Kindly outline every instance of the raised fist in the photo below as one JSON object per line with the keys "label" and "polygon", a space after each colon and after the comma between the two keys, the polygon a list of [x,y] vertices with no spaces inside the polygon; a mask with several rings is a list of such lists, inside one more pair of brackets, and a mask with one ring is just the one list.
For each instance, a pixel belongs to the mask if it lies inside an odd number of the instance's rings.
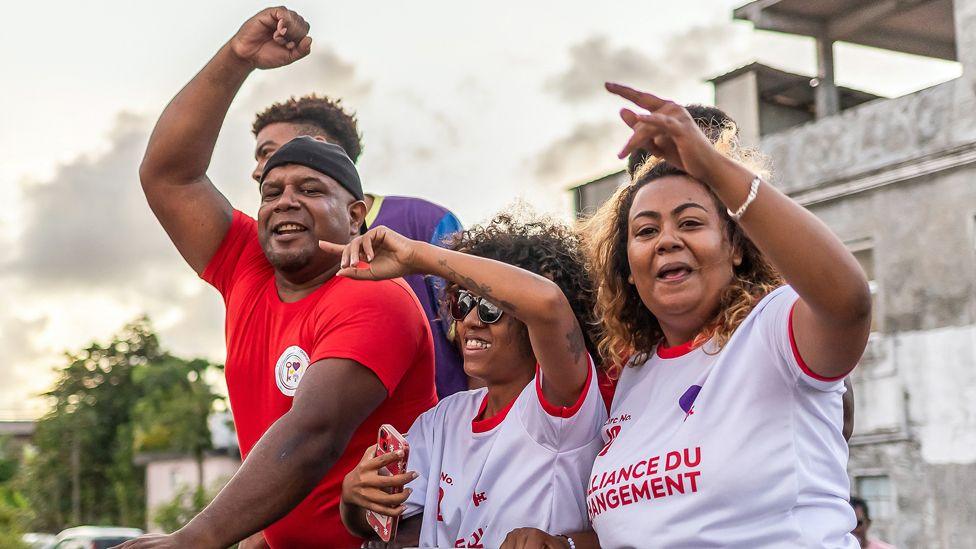
{"label": "raised fist", "polygon": [[310,51],[312,39],[308,34],[309,25],[299,14],[284,7],[274,7],[263,10],[245,22],[230,41],[230,49],[239,58],[251,64],[254,68],[267,69],[285,66],[307,55]]}

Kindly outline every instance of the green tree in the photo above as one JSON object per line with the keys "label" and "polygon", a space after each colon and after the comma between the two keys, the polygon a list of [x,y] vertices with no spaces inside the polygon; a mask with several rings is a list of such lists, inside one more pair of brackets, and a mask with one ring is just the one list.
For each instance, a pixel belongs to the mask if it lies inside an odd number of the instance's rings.
{"label": "green tree", "polygon": [[205,451],[212,449],[211,434],[207,420],[215,402],[221,399],[203,379],[208,371],[220,368],[202,359],[188,361],[167,355],[154,367],[136,371],[136,380],[144,390],[144,394],[134,408],[135,446],[136,452],[176,452],[193,456],[197,464],[196,488],[203,489],[203,460]]}
{"label": "green tree", "polygon": [[169,502],[164,503],[152,510],[153,520],[163,531],[170,532],[177,530],[186,524],[210,503],[224,485],[228,479],[219,479],[212,485],[206,488],[198,487],[194,489],[187,487],[180,489]]}
{"label": "green tree", "polygon": [[[151,449],[196,452],[210,444],[202,440],[211,404],[216,399],[201,374],[212,365],[204,361],[188,361],[172,356],[162,349],[148,319],[141,318],[124,327],[108,345],[93,343],[80,352],[67,354],[68,365],[62,369],[53,389],[45,395],[51,399],[51,409],[38,423],[34,438],[35,454],[24,463],[18,484],[34,512],[33,530],[52,531],[79,524],[106,524],[141,527],[145,525],[145,470],[135,462],[136,453]],[[165,432],[154,439],[147,434]]]}
{"label": "green tree", "polygon": [[27,547],[20,538],[31,519],[31,513],[27,499],[11,484],[19,467],[19,460],[15,457],[16,449],[7,438],[0,438],[0,549],[19,549]]}

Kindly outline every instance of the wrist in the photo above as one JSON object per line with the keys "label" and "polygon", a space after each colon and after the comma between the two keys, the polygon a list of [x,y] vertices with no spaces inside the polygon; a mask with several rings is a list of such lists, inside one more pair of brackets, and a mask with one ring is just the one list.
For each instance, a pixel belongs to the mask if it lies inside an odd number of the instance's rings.
{"label": "wrist", "polygon": [[207,528],[199,526],[199,518],[192,520],[182,528],[173,533],[172,536],[180,547],[208,548],[219,549],[226,547],[230,543],[223,543],[214,537],[215,528]]}
{"label": "wrist", "polygon": [[420,241],[412,241],[407,267],[411,274],[433,274],[436,269],[435,265],[436,261],[434,257],[439,248],[426,242]]}
{"label": "wrist", "polygon": [[702,176],[701,181],[714,190],[723,177],[736,167],[740,167],[738,163],[714,150],[714,154],[709,154],[706,159],[702,164]]}
{"label": "wrist", "polygon": [[236,42],[236,38],[232,38],[218,53],[218,57],[222,59],[224,65],[233,70],[240,73],[245,76],[256,69],[255,65],[250,59],[243,56],[239,53]]}
{"label": "wrist", "polygon": [[566,535],[556,535],[555,538],[561,542],[562,546],[568,549],[577,549],[574,540],[570,537]]}

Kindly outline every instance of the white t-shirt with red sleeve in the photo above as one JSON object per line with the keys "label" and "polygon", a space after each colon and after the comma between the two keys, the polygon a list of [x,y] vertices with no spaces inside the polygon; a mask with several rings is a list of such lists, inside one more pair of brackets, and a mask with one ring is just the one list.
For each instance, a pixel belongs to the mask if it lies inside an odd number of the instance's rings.
{"label": "white t-shirt with red sleeve", "polygon": [[790,287],[782,287],[768,294],[745,319],[725,346],[718,353],[713,345],[660,348],[642,365],[623,369],[603,434],[605,445],[596,458],[587,487],[587,510],[602,547],[756,548],[761,547],[858,548],[857,540],[849,533],[857,523],[848,501],[850,484],[845,470],[849,452],[843,434],[843,378],[825,379],[808,370],[797,351],[792,336],[792,310],[798,296]]}
{"label": "white t-shirt with red sleeve", "polygon": [[476,420],[483,412],[487,403],[487,388],[453,394],[418,418],[407,435],[410,448],[407,467],[420,476],[408,485],[413,491],[406,503],[405,518],[423,512],[420,547],[499,547],[510,531],[522,527],[534,527],[553,533],[568,533],[588,528],[585,495],[585,485],[594,457],[601,447],[600,429],[607,416],[591,360],[589,375],[580,397],[572,407],[556,407],[547,403],[541,391],[541,371],[508,407],[492,417]]}

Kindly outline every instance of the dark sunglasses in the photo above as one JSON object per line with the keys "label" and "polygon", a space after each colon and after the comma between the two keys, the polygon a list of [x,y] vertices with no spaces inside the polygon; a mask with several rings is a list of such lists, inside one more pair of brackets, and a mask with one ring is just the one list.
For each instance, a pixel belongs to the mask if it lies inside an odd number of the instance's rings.
{"label": "dark sunglasses", "polygon": [[463,321],[472,310],[477,307],[479,321],[485,324],[491,324],[496,322],[501,318],[503,311],[497,306],[484,298],[476,297],[466,290],[460,290],[452,300],[451,307],[451,314],[455,321]]}

